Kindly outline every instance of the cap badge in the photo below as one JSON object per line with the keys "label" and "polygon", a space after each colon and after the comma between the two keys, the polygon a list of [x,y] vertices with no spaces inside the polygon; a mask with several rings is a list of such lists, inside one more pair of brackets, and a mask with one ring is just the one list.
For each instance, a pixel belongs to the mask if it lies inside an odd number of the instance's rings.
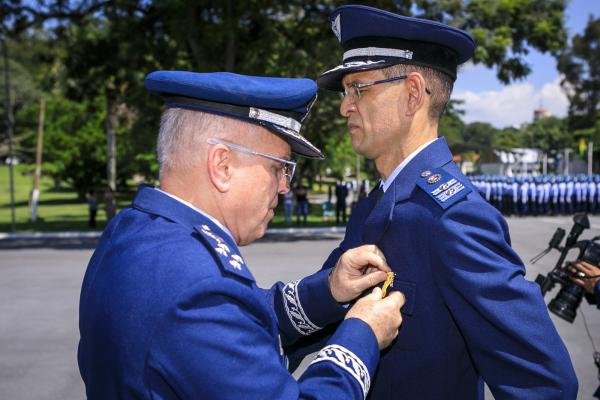
{"label": "cap badge", "polygon": [[421,173],[421,177],[425,178],[426,177],[427,177],[431,175],[431,171],[427,170],[426,170]]}
{"label": "cap badge", "polygon": [[339,13],[332,23],[332,30],[333,32],[336,36],[339,42],[341,42],[341,28],[340,19],[340,15]]}

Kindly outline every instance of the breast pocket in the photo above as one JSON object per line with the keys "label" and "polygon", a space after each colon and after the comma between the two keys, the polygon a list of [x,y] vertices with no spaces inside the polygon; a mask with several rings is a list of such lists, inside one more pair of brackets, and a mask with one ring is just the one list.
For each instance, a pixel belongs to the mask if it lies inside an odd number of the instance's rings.
{"label": "breast pocket", "polygon": [[399,352],[410,350],[410,351],[422,349],[426,340],[427,333],[423,329],[423,319],[426,315],[420,315],[417,301],[418,289],[417,282],[395,279],[394,286],[390,288],[393,291],[399,291],[403,293],[405,297],[405,305],[401,308],[401,312],[403,319],[402,324],[400,328],[398,337],[395,341],[391,349],[391,353]]}
{"label": "breast pocket", "polygon": [[404,315],[411,316],[414,314],[416,301],[417,291],[417,284],[414,282],[401,280],[395,277],[393,284],[393,286],[389,287],[388,291],[400,291],[404,295],[405,299],[405,303],[400,312]]}

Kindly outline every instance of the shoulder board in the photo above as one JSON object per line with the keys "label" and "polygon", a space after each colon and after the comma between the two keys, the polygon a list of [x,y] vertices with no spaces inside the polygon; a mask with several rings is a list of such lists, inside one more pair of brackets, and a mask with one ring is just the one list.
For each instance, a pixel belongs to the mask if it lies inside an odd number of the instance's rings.
{"label": "shoulder board", "polygon": [[446,209],[460,200],[464,198],[467,194],[471,192],[471,189],[450,173],[442,168],[423,171],[417,181],[417,185],[441,207]]}
{"label": "shoulder board", "polygon": [[207,225],[203,224],[204,225],[194,226],[194,230],[199,233],[200,236],[206,245],[207,249],[213,253],[220,262],[220,267],[228,273],[245,279],[250,281],[254,281],[253,277],[240,254],[237,251],[237,247],[228,245],[226,241],[218,235]]}

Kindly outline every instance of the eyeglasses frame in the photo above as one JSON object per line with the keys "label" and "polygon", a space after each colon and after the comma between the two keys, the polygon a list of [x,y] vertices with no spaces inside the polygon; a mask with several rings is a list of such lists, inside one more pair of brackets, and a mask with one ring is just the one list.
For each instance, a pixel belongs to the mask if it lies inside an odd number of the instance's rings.
{"label": "eyeglasses frame", "polygon": [[[362,89],[376,85],[406,79],[409,75],[401,75],[399,76],[393,77],[381,80],[374,81],[368,82],[351,82],[348,86],[344,86],[344,90],[340,94],[341,100],[349,96],[350,97],[349,88],[353,88],[355,91],[357,100],[361,100],[361,89]],[[427,94],[431,95],[431,91],[427,88],[424,88]]]}
{"label": "eyeglasses frame", "polygon": [[[253,150],[246,147],[234,144],[220,139],[214,138],[209,138],[207,142],[214,145],[221,144],[233,150],[241,152],[247,154],[262,157],[274,161],[281,163],[284,166],[282,170],[288,184],[291,188],[291,182],[293,178],[295,171],[297,162],[296,161],[283,159],[278,157]],[[292,171],[290,173],[288,168]]]}

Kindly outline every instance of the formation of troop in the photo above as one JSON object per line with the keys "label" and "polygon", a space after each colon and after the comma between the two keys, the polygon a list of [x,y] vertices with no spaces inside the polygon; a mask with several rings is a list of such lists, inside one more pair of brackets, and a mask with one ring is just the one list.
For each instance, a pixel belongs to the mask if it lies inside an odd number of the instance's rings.
{"label": "formation of troop", "polygon": [[522,177],[476,175],[470,176],[471,181],[485,199],[505,215],[567,215],[579,212],[584,212],[596,214],[600,211],[600,175],[585,175],[545,175]]}

